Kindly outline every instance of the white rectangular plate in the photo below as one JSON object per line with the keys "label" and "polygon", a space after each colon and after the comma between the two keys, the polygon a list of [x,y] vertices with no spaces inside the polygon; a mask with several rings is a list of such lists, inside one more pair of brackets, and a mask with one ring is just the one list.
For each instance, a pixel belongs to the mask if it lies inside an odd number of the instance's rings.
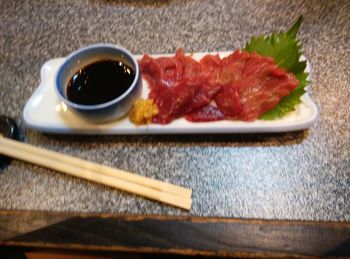
{"label": "white rectangular plate", "polygon": [[[169,124],[165,125],[152,124],[148,125],[137,126],[130,122],[128,116],[109,123],[99,124],[88,122],[69,110],[57,97],[54,88],[54,77],[59,67],[63,62],[65,58],[58,58],[47,61],[41,68],[41,83],[25,105],[23,113],[24,122],[28,127],[42,132],[66,134],[113,134],[117,135],[150,134],[184,134],[213,133],[253,133],[284,132],[300,130],[311,127],[319,118],[319,110],[309,95],[310,86],[307,87],[308,92],[302,96],[302,101],[297,107],[295,111],[278,120],[269,121],[257,120],[253,122],[233,121],[228,120],[213,122],[203,122],[197,123],[189,122],[182,118],[176,120]],[[147,98],[148,92],[148,83],[143,79],[143,98]],[[207,54],[217,54],[215,53],[194,53],[192,58],[199,59]],[[232,52],[219,52],[221,57],[227,55]],[[306,72],[310,72],[310,65],[308,62]],[[142,56],[136,56],[138,59]]]}

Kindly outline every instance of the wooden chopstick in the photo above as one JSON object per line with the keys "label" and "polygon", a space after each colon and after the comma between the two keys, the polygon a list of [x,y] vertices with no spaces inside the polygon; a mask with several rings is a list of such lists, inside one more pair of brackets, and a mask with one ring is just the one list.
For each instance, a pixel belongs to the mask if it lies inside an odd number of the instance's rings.
{"label": "wooden chopstick", "polygon": [[91,181],[113,187],[118,189],[136,194],[150,199],[166,203],[178,207],[189,210],[192,202],[190,195],[192,190],[167,183],[141,176],[135,175],[131,173],[90,162],[85,160],[72,157],[29,145],[5,138],[0,136],[0,153],[18,159],[31,163],[36,164],[55,170]]}
{"label": "wooden chopstick", "polygon": [[0,143],[5,143],[10,146],[32,153],[56,160],[64,163],[68,163],[82,168],[99,172],[103,174],[118,178],[162,191],[172,193],[181,196],[191,198],[192,190],[187,188],[164,182],[146,177],[138,175],[125,171],[98,164],[74,157],[73,157],[56,152],[33,146],[28,144],[24,144],[10,139],[0,137]]}

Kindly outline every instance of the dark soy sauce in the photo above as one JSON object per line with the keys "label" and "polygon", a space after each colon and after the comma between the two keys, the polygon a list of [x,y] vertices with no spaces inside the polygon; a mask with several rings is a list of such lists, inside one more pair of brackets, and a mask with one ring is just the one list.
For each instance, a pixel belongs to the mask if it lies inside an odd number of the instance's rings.
{"label": "dark soy sauce", "polygon": [[67,89],[67,96],[70,101],[78,104],[91,105],[101,104],[112,100],[120,96],[127,91],[127,90],[131,85],[135,76],[135,70],[122,61],[114,60],[102,60],[94,63],[90,64],[76,72],[69,81]]}

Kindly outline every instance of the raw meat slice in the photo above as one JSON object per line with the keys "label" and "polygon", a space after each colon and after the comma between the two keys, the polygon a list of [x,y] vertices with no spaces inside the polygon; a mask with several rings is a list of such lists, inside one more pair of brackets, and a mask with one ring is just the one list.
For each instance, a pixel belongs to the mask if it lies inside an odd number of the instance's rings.
{"label": "raw meat slice", "polygon": [[177,118],[185,116],[188,121],[209,121],[225,119],[251,121],[255,120],[278,104],[281,99],[295,89],[299,83],[294,75],[277,66],[272,58],[249,53],[238,49],[226,57],[221,59],[218,55],[207,55],[198,62],[191,57],[184,54],[183,50],[179,49],[173,57],[163,57],[155,59],[146,54],[139,62],[142,75],[149,83],[150,87],[149,98],[153,100],[159,109],[159,113],[152,120],[156,123],[166,124]]}

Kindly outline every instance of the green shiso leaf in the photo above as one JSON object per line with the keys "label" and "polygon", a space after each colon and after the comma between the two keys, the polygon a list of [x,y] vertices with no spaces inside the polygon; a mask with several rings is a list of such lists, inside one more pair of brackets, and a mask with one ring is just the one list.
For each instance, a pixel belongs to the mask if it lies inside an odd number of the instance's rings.
{"label": "green shiso leaf", "polygon": [[269,120],[279,119],[288,113],[295,110],[295,107],[301,102],[300,98],[305,92],[305,86],[309,83],[306,79],[308,74],[304,72],[306,65],[306,61],[299,61],[302,54],[300,41],[296,37],[303,19],[301,15],[291,28],[286,32],[274,32],[268,36],[263,36],[253,37],[249,43],[247,43],[244,49],[250,53],[255,52],[264,56],[269,56],[273,58],[278,66],[285,69],[289,72],[294,73],[300,82],[299,86],[295,89],[287,96],[282,99],[274,108],[261,116],[260,119]]}

